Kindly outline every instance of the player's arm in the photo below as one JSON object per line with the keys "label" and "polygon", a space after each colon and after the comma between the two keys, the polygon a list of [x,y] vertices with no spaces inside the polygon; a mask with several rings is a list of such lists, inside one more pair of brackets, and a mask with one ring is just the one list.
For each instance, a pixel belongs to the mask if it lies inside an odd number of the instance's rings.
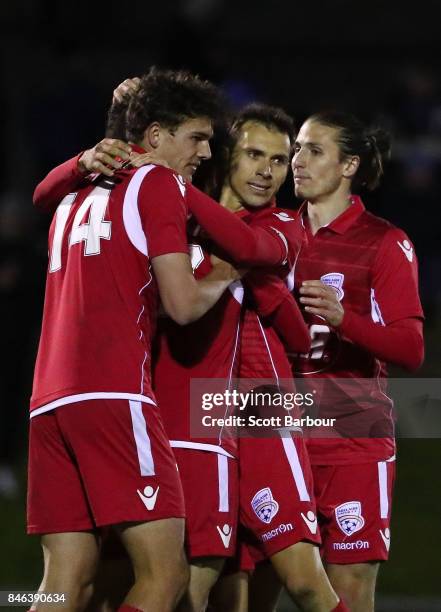
{"label": "player's arm", "polygon": [[126,143],[120,140],[105,138],[92,148],[81,153],[53,169],[37,186],[33,195],[33,202],[35,206],[47,211],[53,211],[58,205],[61,199],[68,193],[74,191],[83,185],[86,178],[89,174],[100,173],[106,176],[113,176],[115,170],[121,167],[122,160],[128,160],[132,148]]}
{"label": "player's arm", "polygon": [[147,241],[148,254],[156,277],[163,306],[167,314],[179,324],[183,325],[193,322],[205,314],[217,301],[230,283],[238,279],[240,275],[229,263],[219,261],[210,274],[202,280],[196,281],[192,270],[186,231],[186,226],[188,211],[185,198],[185,187],[171,170],[158,166],[143,179],[138,197],[138,207],[142,224]]}
{"label": "player's arm", "polygon": [[258,313],[267,318],[285,345],[288,351],[306,353],[310,350],[311,341],[307,326],[297,303],[285,284],[277,275],[267,273],[263,274],[257,271],[251,271],[243,279],[244,283],[251,293],[254,299]]}
{"label": "player's arm", "polygon": [[[330,287],[317,280],[303,282],[300,290],[301,296],[300,301],[304,304],[307,311],[325,318],[329,325],[337,329],[347,338],[365,349],[381,360],[401,366],[409,370],[416,370],[424,360],[423,315],[418,295],[417,262],[411,245],[404,233],[395,229],[387,233],[378,254],[373,273],[374,304],[378,307],[378,322],[374,322],[371,317],[361,315],[343,307],[337,298],[336,292]],[[409,260],[400,249],[399,242],[409,244]]]}
{"label": "player's arm", "polygon": [[184,253],[170,253],[152,258],[152,265],[157,282],[163,307],[166,313],[177,323],[181,325],[186,325],[202,317],[219,299],[231,282],[239,279],[240,275],[230,264],[223,262],[216,264],[208,275],[201,280],[194,279],[189,255]]}
{"label": "player's arm", "polygon": [[192,185],[188,185],[187,192],[187,202],[190,210],[196,218],[198,222],[216,243],[239,265],[251,266],[280,265],[284,264],[288,258],[288,243],[283,233],[270,227],[250,227],[236,215],[227,210]]}
{"label": "player's arm", "polygon": [[423,325],[420,319],[413,317],[404,318],[384,325],[373,322],[370,317],[361,315],[343,307],[339,301],[335,290],[317,279],[310,281],[305,281],[300,289],[301,296],[300,300],[305,306],[306,311],[324,318],[328,324],[353,342],[371,353],[380,360],[395,364],[410,370],[414,370],[421,366],[424,356]]}

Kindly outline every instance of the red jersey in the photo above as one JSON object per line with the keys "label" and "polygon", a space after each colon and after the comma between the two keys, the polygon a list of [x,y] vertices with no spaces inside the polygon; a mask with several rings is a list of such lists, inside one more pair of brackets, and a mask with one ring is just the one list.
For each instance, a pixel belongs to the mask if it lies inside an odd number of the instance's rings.
{"label": "red jersey", "polygon": [[[353,196],[351,206],[327,226],[320,228],[314,236],[310,232],[304,204],[300,211],[304,219],[308,240],[303,246],[297,263],[295,285],[297,290],[304,280],[320,280],[334,287],[344,308],[369,318],[378,325],[386,325],[405,318],[422,317],[423,313],[418,294],[417,263],[413,247],[405,233],[388,222],[366,211],[360,198]],[[341,464],[385,460],[394,454],[392,401],[386,394],[386,365],[372,354],[327,326],[325,320],[305,312],[305,317],[310,327],[312,346],[310,354],[294,356],[293,370],[297,376],[301,376],[308,391],[308,381],[321,379],[319,417],[337,417],[336,427],[343,437],[330,439],[312,438],[307,442],[312,464]]]}
{"label": "red jersey", "polygon": [[[236,455],[236,441],[225,428],[219,430],[217,438],[197,438],[190,435],[190,418],[200,419],[201,405],[191,406],[190,397],[191,384],[197,384],[196,379],[213,379],[213,389],[204,388],[201,380],[203,391],[220,392],[229,387],[237,369],[241,310],[244,294],[243,284],[239,281],[232,284],[215,305],[200,320],[181,328],[168,319],[161,320],[158,331],[158,352],[154,370],[154,387],[162,413],[165,426],[173,447],[200,448],[200,444],[218,446],[214,448],[204,446],[205,450],[224,451]],[[272,228],[287,247],[287,263],[280,267],[281,276],[286,277],[299,250],[301,237],[296,241],[291,228],[285,235],[284,230],[293,219],[288,212],[278,209],[267,208],[249,212],[243,211],[239,213],[243,220],[251,226]],[[190,245],[195,278],[203,278],[212,269],[206,245],[199,240]]]}
{"label": "red jersey", "polygon": [[183,180],[171,171],[162,167],[150,165],[134,170],[121,172],[115,181],[89,185],[65,196],[57,208],[49,233],[49,261],[42,329],[35,371],[31,408],[35,415],[63,404],[98,398],[124,398],[153,403],[154,398],[151,382],[151,343],[154,332],[159,298],[155,279],[151,272],[150,258],[168,253],[179,252],[188,253],[186,234],[187,207]]}

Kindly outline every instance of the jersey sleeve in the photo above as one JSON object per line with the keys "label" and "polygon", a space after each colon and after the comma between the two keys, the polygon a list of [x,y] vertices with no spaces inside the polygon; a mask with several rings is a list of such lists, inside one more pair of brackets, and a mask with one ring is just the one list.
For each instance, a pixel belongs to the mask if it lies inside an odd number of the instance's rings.
{"label": "jersey sleeve", "polygon": [[210,236],[237,264],[250,266],[283,265],[288,261],[288,244],[283,233],[271,227],[249,226],[236,215],[227,210],[192,185],[188,185],[188,207],[201,226]]}
{"label": "jersey sleeve", "polygon": [[386,325],[405,318],[423,318],[423,312],[418,291],[418,265],[414,247],[405,233],[396,227],[386,233],[377,255],[373,268],[371,297],[372,319],[376,322]]}
{"label": "jersey sleeve", "polygon": [[86,183],[85,175],[80,172],[78,168],[78,160],[82,153],[81,153],[53,169],[37,186],[33,195],[33,204],[38,208],[47,212],[54,212],[61,200],[69,193],[75,191]]}
{"label": "jersey sleeve", "polygon": [[296,352],[305,352],[309,350],[310,344],[309,332],[300,310],[293,296],[285,284],[277,275],[268,273],[263,274],[255,270],[247,274],[244,279],[245,284],[252,294],[258,314],[268,318],[272,326],[289,351]]}
{"label": "jersey sleeve", "polygon": [[254,226],[259,226],[277,234],[286,247],[286,257],[289,269],[292,268],[296,260],[306,236],[300,217],[290,210],[285,210],[278,208],[270,208],[265,210],[265,214],[251,216],[251,224]]}
{"label": "jersey sleeve", "polygon": [[171,253],[189,253],[186,232],[186,224],[188,211],[185,200],[185,186],[175,174],[169,170],[158,166],[146,176],[141,185],[138,197],[138,207],[144,232],[147,238],[148,252],[150,258]]}

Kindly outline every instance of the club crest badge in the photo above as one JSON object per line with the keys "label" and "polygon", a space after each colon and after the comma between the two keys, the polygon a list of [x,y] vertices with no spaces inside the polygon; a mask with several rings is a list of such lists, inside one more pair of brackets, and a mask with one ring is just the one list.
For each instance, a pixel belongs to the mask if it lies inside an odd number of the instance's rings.
{"label": "club crest badge", "polygon": [[365,523],[365,521],[361,513],[361,502],[357,501],[350,501],[340,505],[335,508],[335,515],[337,523],[342,532],[347,536],[351,536],[362,529]]}
{"label": "club crest badge", "polygon": [[344,278],[344,274],[335,272],[336,273],[330,273],[323,275],[320,279],[323,283],[331,287],[336,291],[339,302],[343,299],[344,295],[343,286]]}
{"label": "club crest badge", "polygon": [[258,518],[264,523],[269,524],[279,511],[279,505],[273,498],[271,489],[267,486],[266,488],[259,490],[254,496],[251,502],[251,505]]}

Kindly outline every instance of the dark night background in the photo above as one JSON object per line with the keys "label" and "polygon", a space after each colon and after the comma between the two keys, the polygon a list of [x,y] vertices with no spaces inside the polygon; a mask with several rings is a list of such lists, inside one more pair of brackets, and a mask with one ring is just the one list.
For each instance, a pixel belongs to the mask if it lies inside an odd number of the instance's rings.
{"label": "dark night background", "polygon": [[[24,536],[25,463],[27,440],[27,409],[40,322],[47,260],[46,235],[49,220],[32,210],[31,198],[34,187],[52,167],[101,140],[113,88],[125,78],[141,74],[152,64],[172,68],[188,68],[224,87],[234,109],[254,99],[282,106],[299,121],[318,109],[333,107],[353,111],[367,121],[380,122],[392,131],[394,139],[393,157],[380,190],[363,197],[370,210],[406,229],[415,245],[420,264],[421,294],[426,315],[426,363],[417,376],[439,378],[441,315],[441,231],[439,209],[441,202],[441,51],[439,27],[441,14],[440,1],[421,0],[407,8],[394,0],[325,1],[307,4],[284,1],[173,0],[92,3],[49,0],[24,0],[0,4],[2,93],[0,103],[3,163],[0,168],[0,298],[3,356],[0,374],[0,533],[0,589],[37,587],[42,565],[37,539]],[[398,482],[392,523],[393,541],[390,562],[381,569],[378,610],[425,612],[441,609],[439,566],[441,499],[440,490],[440,441],[436,439],[399,440]],[[278,201],[285,206],[296,206],[288,180]]]}

